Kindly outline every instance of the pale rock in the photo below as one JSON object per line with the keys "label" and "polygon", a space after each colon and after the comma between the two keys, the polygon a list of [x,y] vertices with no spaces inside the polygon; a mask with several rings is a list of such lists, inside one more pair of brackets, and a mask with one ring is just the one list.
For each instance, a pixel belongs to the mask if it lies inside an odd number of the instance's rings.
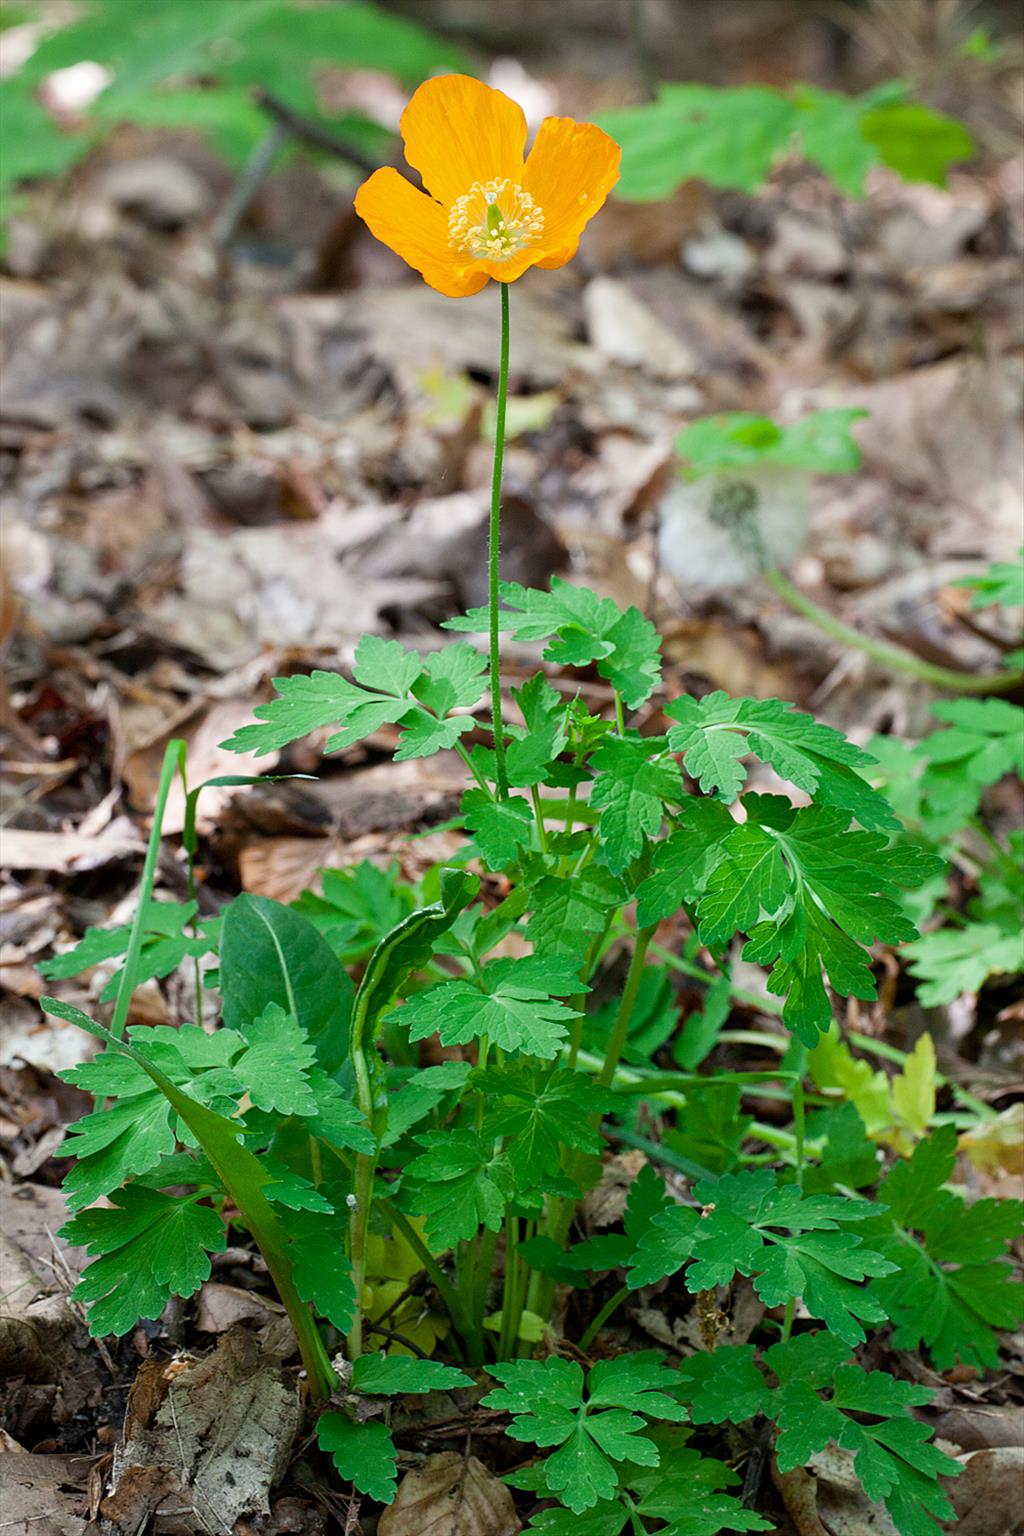
{"label": "pale rock", "polygon": [[690,379],[697,371],[698,363],[694,355],[623,282],[615,278],[600,276],[590,282],[583,297],[589,340],[610,361],[646,369],[648,373],[666,380]]}

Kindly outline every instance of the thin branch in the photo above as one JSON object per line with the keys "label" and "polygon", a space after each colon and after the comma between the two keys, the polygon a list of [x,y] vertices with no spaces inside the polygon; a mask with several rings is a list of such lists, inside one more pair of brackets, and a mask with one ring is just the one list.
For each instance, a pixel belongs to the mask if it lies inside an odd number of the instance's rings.
{"label": "thin branch", "polygon": [[379,168],[379,162],[367,154],[360,146],[338,133],[294,110],[270,91],[260,87],[254,91],[255,104],[291,135],[306,143],[342,158],[369,174]]}

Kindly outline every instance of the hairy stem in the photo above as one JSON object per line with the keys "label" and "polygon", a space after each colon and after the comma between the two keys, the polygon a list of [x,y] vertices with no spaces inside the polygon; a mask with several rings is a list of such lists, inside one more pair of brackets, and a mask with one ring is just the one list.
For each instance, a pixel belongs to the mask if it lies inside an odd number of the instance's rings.
{"label": "hairy stem", "polygon": [[501,301],[501,345],[498,384],[488,546],[489,654],[492,723],[498,799],[508,799],[508,789],[501,699],[499,598],[500,528],[502,473],[506,424],[509,360],[509,284],[500,283]]}

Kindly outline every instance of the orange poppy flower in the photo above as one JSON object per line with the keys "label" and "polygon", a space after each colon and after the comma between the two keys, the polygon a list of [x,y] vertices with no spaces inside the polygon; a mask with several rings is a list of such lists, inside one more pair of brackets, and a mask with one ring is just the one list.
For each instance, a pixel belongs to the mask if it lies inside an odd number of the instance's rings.
{"label": "orange poppy flower", "polygon": [[420,191],[394,168],[378,169],[358,190],[355,209],[378,239],[392,248],[436,290],[453,298],[474,294],[491,278],[508,284],[535,264],[547,269],[561,267],[575,255],[583,228],[600,208],[618,178],[620,147],[595,125],[549,116],[541,124],[529,157],[523,160],[528,126],[521,108],[503,93],[463,74],[429,79],[416,90],[401,117],[400,127],[409,164],[420,173],[427,192]]}

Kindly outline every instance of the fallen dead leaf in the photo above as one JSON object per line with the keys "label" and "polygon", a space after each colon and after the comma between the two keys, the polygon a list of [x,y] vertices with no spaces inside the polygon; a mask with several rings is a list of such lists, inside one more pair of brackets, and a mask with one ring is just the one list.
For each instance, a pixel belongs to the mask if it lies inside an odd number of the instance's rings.
{"label": "fallen dead leaf", "polygon": [[961,1459],[965,1470],[961,1476],[949,1485],[949,1496],[956,1511],[956,1518],[942,1525],[943,1532],[956,1532],[958,1536],[1018,1536],[1024,1528],[1024,1520],[1021,1516],[1021,1495],[1024,1488],[1024,1447],[999,1447],[974,1451]]}
{"label": "fallen dead leaf", "polygon": [[89,1521],[89,1500],[88,1489],[91,1461],[89,1457],[0,1452],[0,1485],[3,1489],[3,1528],[7,1536],[85,1536]]}
{"label": "fallen dead leaf", "polygon": [[224,1333],[237,1324],[249,1320],[267,1322],[273,1312],[282,1310],[274,1303],[249,1290],[215,1281],[206,1281],[200,1290],[196,1307],[195,1325],[198,1331],[209,1333]]}
{"label": "fallen dead leaf", "polygon": [[113,1488],[100,1510],[110,1523],[111,1536],[134,1536],[165,1503],[167,1511],[192,1508],[198,1529],[231,1530],[241,1516],[269,1513],[269,1494],[285,1468],[300,1416],[297,1395],[285,1379],[278,1361],[263,1354],[253,1336],[241,1327],[223,1335],[216,1350],[202,1359],[157,1364],[158,1376],[140,1372],[140,1392],[132,1392],[123,1441],[115,1453]]}
{"label": "fallen dead leaf", "polygon": [[[252,716],[252,699],[228,698],[198,711],[197,718],[187,727],[164,732],[128,755],[123,772],[133,805],[143,811],[153,808],[166,746],[173,735],[186,740],[189,784],[191,790],[218,776],[255,776],[273,774],[280,754],[275,751],[259,757],[252,753],[239,754],[223,750],[220,744]],[[218,823],[225,805],[235,795],[247,794],[247,786],[211,786],[198,795],[196,823],[201,835]],[[165,836],[179,834],[184,824],[186,797],[180,776],[174,776],[162,821]]]}
{"label": "fallen dead leaf", "polygon": [[584,294],[584,306],[591,343],[610,361],[633,367],[641,367],[655,377],[671,381],[691,379],[698,371],[698,360],[692,351],[671,332],[644,302],[620,279],[600,275],[591,281]]}
{"label": "fallen dead leaf", "polygon": [[772,1463],[772,1478],[785,1506],[786,1511],[796,1528],[797,1536],[830,1536],[817,1513],[817,1478],[804,1467],[795,1467],[782,1474],[774,1457]]}
{"label": "fallen dead leaf", "polygon": [[428,1457],[422,1466],[409,1471],[400,1483],[395,1501],[382,1515],[378,1526],[379,1536],[514,1536],[522,1530],[509,1489],[490,1473],[476,1457],[464,1458],[453,1451]]}
{"label": "fallen dead leaf", "polygon": [[97,869],[143,851],[144,846],[136,830],[126,818],[118,818],[106,831],[97,836],[88,836],[75,831],[52,832],[8,827],[4,829],[2,841],[4,863],[11,869],[38,870],[62,874],[72,874]]}

